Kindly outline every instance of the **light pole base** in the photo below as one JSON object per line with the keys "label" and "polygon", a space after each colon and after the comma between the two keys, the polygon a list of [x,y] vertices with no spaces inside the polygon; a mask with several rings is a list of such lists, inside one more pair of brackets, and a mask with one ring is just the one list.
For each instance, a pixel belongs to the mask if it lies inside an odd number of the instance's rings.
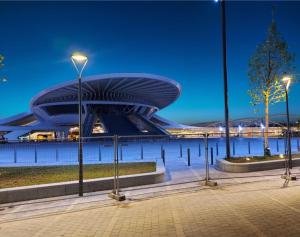
{"label": "light pole base", "polygon": [[118,201],[122,201],[126,200],[126,196],[123,194],[117,194],[113,192],[107,195],[109,196],[109,197]]}
{"label": "light pole base", "polygon": [[208,180],[204,180],[203,183],[206,187],[207,186],[214,187],[218,185],[216,181]]}
{"label": "light pole base", "polygon": [[297,177],[296,176],[284,174],[285,175],[281,175],[281,178],[287,180],[292,181],[296,181],[297,179]]}

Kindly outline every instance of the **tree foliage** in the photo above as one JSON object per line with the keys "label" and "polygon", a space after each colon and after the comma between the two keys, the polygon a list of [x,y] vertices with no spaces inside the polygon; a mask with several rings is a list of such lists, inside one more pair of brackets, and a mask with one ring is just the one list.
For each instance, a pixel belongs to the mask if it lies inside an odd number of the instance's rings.
{"label": "tree foliage", "polygon": [[248,92],[251,98],[251,104],[254,106],[261,104],[266,105],[266,102],[268,102],[267,106],[284,100],[284,87],[282,84],[281,78],[286,74],[288,74],[294,71],[293,63],[294,61],[294,55],[288,51],[288,45],[286,41],[282,38],[281,34],[277,31],[275,22],[273,21],[268,29],[268,33],[266,39],[262,43],[258,45],[255,52],[250,59],[249,64],[249,69],[248,74],[250,81],[250,89]]}

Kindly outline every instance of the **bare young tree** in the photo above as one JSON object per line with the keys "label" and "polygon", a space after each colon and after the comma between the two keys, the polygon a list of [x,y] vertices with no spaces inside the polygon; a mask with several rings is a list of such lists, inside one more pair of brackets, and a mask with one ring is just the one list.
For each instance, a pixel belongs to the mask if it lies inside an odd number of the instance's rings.
{"label": "bare young tree", "polygon": [[284,87],[281,78],[286,74],[294,71],[293,63],[295,58],[293,54],[288,51],[288,43],[282,38],[281,34],[277,31],[275,22],[273,20],[268,30],[266,39],[261,43],[257,47],[249,62],[249,67],[248,76],[250,80],[250,88],[248,92],[251,98],[251,105],[256,106],[262,104],[264,107],[265,121],[264,144],[264,151],[265,155],[270,155],[268,138],[269,120],[269,105],[285,100]]}

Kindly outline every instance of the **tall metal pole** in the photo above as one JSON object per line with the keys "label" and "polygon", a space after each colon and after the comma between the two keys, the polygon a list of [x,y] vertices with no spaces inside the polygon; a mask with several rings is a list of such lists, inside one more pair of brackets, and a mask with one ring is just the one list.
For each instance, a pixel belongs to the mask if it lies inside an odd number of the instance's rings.
{"label": "tall metal pole", "polygon": [[227,70],[227,57],[226,38],[226,17],[225,0],[221,0],[221,13],[222,33],[222,38],[223,58],[223,72],[224,88],[224,92],[225,118],[225,123],[226,141],[226,158],[230,159],[230,143],[229,118],[228,99]]}
{"label": "tall metal pole", "polygon": [[78,152],[79,170],[79,196],[83,196],[83,163],[82,144],[82,91],[81,76],[79,76],[78,81],[78,90],[79,108],[79,141]]}
{"label": "tall metal pole", "polygon": [[287,124],[287,143],[288,161],[289,161],[288,164],[290,169],[292,169],[292,165],[291,148],[291,139],[290,122],[289,113],[289,109],[288,92],[286,87],[285,89],[286,105]]}
{"label": "tall metal pole", "polygon": [[79,126],[78,138],[79,136],[78,142],[79,140],[78,147],[78,152],[79,172],[79,196],[83,196],[83,156],[82,137],[83,133],[82,132],[82,80],[81,76],[84,69],[88,61],[88,57],[84,55],[79,53],[73,53],[71,57],[71,59],[78,74],[78,102],[79,110],[78,108],[79,118],[79,123],[78,128]]}

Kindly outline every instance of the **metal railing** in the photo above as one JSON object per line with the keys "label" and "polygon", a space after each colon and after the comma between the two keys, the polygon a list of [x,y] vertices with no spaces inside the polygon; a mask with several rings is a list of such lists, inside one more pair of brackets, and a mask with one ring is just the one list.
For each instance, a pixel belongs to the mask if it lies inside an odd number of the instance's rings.
{"label": "metal railing", "polygon": [[[204,139],[203,134],[185,134],[169,136],[161,135],[127,136],[118,136],[119,145],[118,148],[120,162],[128,161],[151,160],[155,161],[162,156],[163,149],[165,158],[174,156],[185,157],[188,149],[191,157],[204,157]],[[0,144],[0,166],[17,166],[40,165],[52,165],[77,164],[78,150],[77,141],[63,140],[54,140],[50,142],[39,142],[29,141],[25,142],[15,141],[8,141]],[[113,136],[102,137],[83,138],[83,158],[85,164],[92,163],[112,163],[114,159]],[[232,157],[247,156],[259,156],[264,154],[264,141],[262,137],[250,138],[241,136],[230,138],[230,143]],[[215,158],[225,158],[225,139],[222,137],[216,137],[209,135],[208,142],[209,154]],[[285,154],[286,148],[286,141],[285,137],[269,137],[269,146],[272,154]],[[292,137],[291,140],[292,153],[296,153],[300,151],[300,137]]]}
{"label": "metal railing", "polygon": [[[165,135],[117,136],[87,137],[83,138],[83,165],[92,164],[114,163],[114,184],[112,194],[116,195],[120,198],[119,169],[119,163],[151,161],[165,165],[169,167],[177,165],[186,165],[187,167],[197,165],[206,169],[205,180],[210,181],[209,171],[209,167],[214,164],[216,158],[222,159],[226,156],[225,139],[220,133],[207,135],[191,133],[187,134],[173,135],[169,136]],[[33,141],[5,141],[0,144],[0,167],[39,166],[78,165],[78,141],[65,140],[56,140],[39,142]],[[241,133],[237,136],[230,137],[231,145],[230,143],[232,157],[257,156],[262,156],[264,153],[264,142],[263,138],[258,136],[250,138]],[[285,154],[287,145],[286,138],[282,136],[275,137],[274,134],[270,134],[269,145],[272,154]],[[300,149],[300,137],[291,137],[292,153],[298,153]]]}

